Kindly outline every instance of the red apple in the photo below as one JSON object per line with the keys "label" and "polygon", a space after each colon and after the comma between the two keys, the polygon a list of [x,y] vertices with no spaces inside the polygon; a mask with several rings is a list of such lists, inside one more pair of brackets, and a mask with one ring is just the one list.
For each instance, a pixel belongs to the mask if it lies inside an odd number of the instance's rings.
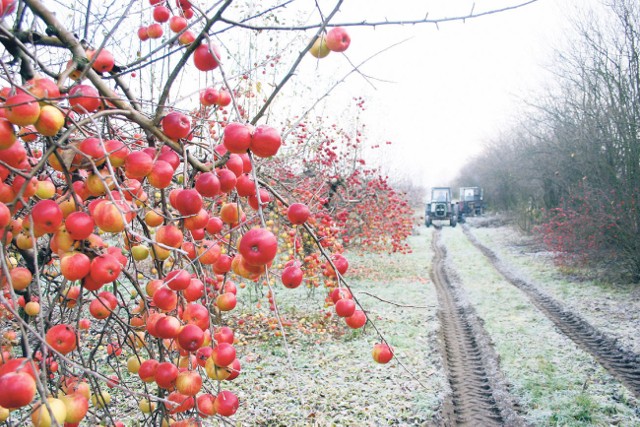
{"label": "red apple", "polygon": [[256,194],[256,188],[255,181],[247,174],[245,173],[240,175],[237,179],[236,186],[236,190],[239,196],[244,197],[248,197]]}
{"label": "red apple", "polygon": [[1,377],[11,372],[20,372],[25,373],[29,375],[35,380],[39,373],[38,365],[33,361],[23,357],[18,358],[5,360],[3,364],[0,364],[0,377]]}
{"label": "red apple", "polygon": [[4,203],[0,203],[0,229],[4,229],[11,221],[11,213],[9,209]]}
{"label": "red apple", "polygon": [[138,37],[141,41],[145,41],[149,39],[148,29],[146,26],[142,26],[138,28],[137,33]]}
{"label": "red apple", "polygon": [[173,403],[165,403],[166,408],[168,409],[170,414],[180,413],[185,412],[189,410],[194,406],[195,402],[193,397],[184,395],[178,392],[172,392],[167,396],[167,400]]}
{"label": "red apple", "polygon": [[61,95],[58,87],[55,81],[50,78],[37,76],[32,79],[28,81],[28,89],[31,94],[35,97],[39,99],[48,99],[55,102]]}
{"label": "red apple", "polygon": [[278,151],[282,142],[280,134],[276,129],[266,125],[261,125],[256,127],[251,140],[250,149],[256,156],[266,158],[275,155]]}
{"label": "red apple", "polygon": [[216,171],[220,184],[220,191],[224,193],[228,193],[232,191],[235,187],[237,182],[237,177],[235,173],[228,169],[217,169]]}
{"label": "red apple", "polygon": [[189,396],[195,396],[199,392],[202,387],[202,377],[196,371],[190,370],[180,372],[176,380],[176,390],[180,393]]}
{"label": "red apple", "polygon": [[302,283],[303,277],[303,273],[302,269],[297,266],[293,265],[284,268],[281,276],[281,280],[284,286],[291,289],[297,288]]}
{"label": "red apple", "polygon": [[155,336],[165,339],[173,339],[177,337],[182,327],[179,319],[174,316],[168,315],[161,318],[156,322],[155,327]]}
{"label": "red apple", "polygon": [[277,240],[273,233],[266,229],[262,228],[253,228],[245,233],[242,237],[238,246],[238,250],[248,264],[254,266],[259,266],[266,265],[274,259],[277,253]]}
{"label": "red apple", "polygon": [[199,175],[196,180],[195,185],[195,189],[204,197],[214,197],[220,194],[220,182],[217,176],[212,172],[206,172]]}
{"label": "red apple", "polygon": [[89,159],[94,161],[98,167],[103,164],[106,158],[106,153],[104,148],[100,139],[93,137],[83,139],[78,146],[80,152],[86,155]]}
{"label": "red apple", "polygon": [[172,271],[168,273],[164,279],[164,283],[169,288],[175,291],[180,291],[185,289],[189,286],[191,279],[191,275],[185,270],[181,269],[177,269]]}
{"label": "red apple", "polygon": [[163,287],[158,288],[153,295],[153,302],[158,309],[165,311],[171,311],[175,309],[177,305],[178,300],[177,293],[165,286],[161,286]]}
{"label": "red apple", "polygon": [[[253,210],[258,210],[259,204],[263,209],[271,200],[271,196],[269,192],[264,188],[260,188],[256,194],[248,197],[248,203]],[[258,202],[258,200],[258,194],[260,198]]]}
{"label": "red apple", "polygon": [[373,359],[378,363],[385,364],[389,362],[393,357],[393,349],[388,344],[384,343],[376,343],[373,348],[372,353]]}
{"label": "red apple", "polygon": [[124,204],[120,205],[105,199],[95,199],[99,201],[94,206],[93,212],[90,212],[98,228],[105,232],[116,233],[122,232],[125,228],[125,218],[119,208],[123,208],[125,212],[129,210]]}
{"label": "red apple", "polygon": [[[115,60],[111,52],[103,48],[98,52],[97,56],[94,61],[92,67],[96,72],[101,73],[107,73],[111,71],[114,67]],[[87,56],[89,60],[93,59],[95,55],[95,51],[88,51]]]}
{"label": "red apple", "polygon": [[[25,267],[14,267],[10,272],[11,283],[14,290],[21,291],[27,288],[32,281],[33,276],[29,269]],[[5,280],[3,276],[2,281]]]}
{"label": "red apple", "polygon": [[[343,255],[336,253],[331,256],[331,260],[337,269],[340,274],[343,275],[347,272],[349,265],[348,261]],[[327,274],[331,277],[335,277],[336,275],[334,270],[332,266],[327,262],[326,267]]]}
{"label": "red apple", "polygon": [[351,39],[349,35],[345,29],[341,27],[334,27],[327,34],[325,43],[327,48],[332,51],[337,52],[344,52],[349,47]]}
{"label": "red apple", "polygon": [[223,146],[231,153],[245,153],[250,147],[252,140],[252,130],[250,126],[241,123],[233,122],[228,124],[225,128],[223,136]]}
{"label": "red apple", "polygon": [[154,162],[152,157],[151,157],[146,153],[142,151],[135,151],[130,153],[125,160],[124,165],[125,173],[128,178],[144,178],[152,171]]}
{"label": "red apple", "polygon": [[180,166],[181,162],[180,158],[177,153],[167,146],[163,145],[157,158],[157,160],[161,160],[165,161],[170,164],[173,168],[175,170]]}
{"label": "red apple", "polygon": [[224,224],[220,218],[214,216],[210,216],[207,223],[206,227],[206,231],[211,234],[216,234],[222,231]]}
{"label": "red apple", "polygon": [[161,37],[164,33],[164,31],[162,27],[159,23],[153,23],[147,27],[147,34],[149,38],[153,39],[157,39]]}
{"label": "red apple", "polygon": [[210,316],[209,311],[204,305],[196,303],[192,303],[187,305],[182,314],[182,320],[187,324],[191,324],[195,325],[199,327],[204,331],[209,328],[210,320]]}
{"label": "red apple", "polygon": [[48,345],[55,350],[64,355],[68,354],[76,348],[77,344],[77,336],[75,331],[72,326],[65,324],[59,324],[52,327],[46,332],[45,339]]}
{"label": "red apple", "polygon": [[163,23],[168,21],[171,16],[171,13],[169,9],[165,6],[160,5],[153,8],[153,18],[156,22]]}
{"label": "red apple", "polygon": [[288,207],[287,212],[287,216],[289,220],[292,224],[297,225],[302,224],[307,221],[307,220],[310,215],[310,211],[306,204],[298,203],[293,203]]}
{"label": "red apple", "polygon": [[185,30],[178,38],[178,42],[182,45],[188,45],[194,42],[196,37],[194,32],[190,30]]}
{"label": "red apple", "polygon": [[241,155],[247,155],[246,151],[245,153],[239,154],[234,153],[230,153],[229,157],[226,163],[225,162],[225,167],[230,170],[234,173],[236,177],[238,177],[243,174],[244,164]]}
{"label": "red apple", "polygon": [[231,364],[236,357],[236,351],[233,345],[226,342],[221,342],[216,345],[213,349],[211,356],[210,356],[215,364],[218,366],[227,366]]}
{"label": "red apple", "polygon": [[365,313],[361,310],[355,310],[353,314],[349,317],[345,318],[345,321],[348,326],[354,329],[358,329],[366,324],[367,320]]}
{"label": "red apple", "polygon": [[169,21],[169,26],[171,30],[175,33],[179,33],[180,32],[186,28],[188,24],[187,19],[181,16],[172,16]]}
{"label": "red apple", "polygon": [[227,254],[221,254],[218,259],[213,265],[213,269],[216,274],[223,274],[229,272],[231,269],[232,261],[233,259]]}
{"label": "red apple", "polygon": [[24,93],[17,93],[19,94],[8,97],[5,102],[4,107],[6,118],[12,123],[19,126],[25,126],[35,124],[40,114],[40,106],[37,100],[31,95]]}
{"label": "red apple", "polygon": [[97,298],[90,303],[89,308],[90,313],[94,318],[99,319],[104,319],[108,318],[111,314],[113,310],[110,303],[106,299],[102,298]]}
{"label": "red apple", "polygon": [[352,295],[350,291],[346,288],[336,288],[330,292],[329,296],[335,305],[340,299],[344,298],[351,299]]}
{"label": "red apple", "polygon": [[220,391],[217,396],[214,403],[215,412],[221,416],[230,416],[234,415],[237,410],[239,406],[239,402],[237,396],[233,393],[229,391]]}
{"label": "red apple", "polygon": [[184,326],[178,335],[177,340],[181,348],[189,352],[194,352],[203,345],[204,341],[204,332],[200,327],[193,324],[189,324]]}
{"label": "red apple", "polygon": [[162,120],[161,124],[163,132],[170,138],[173,140],[178,140],[187,137],[191,131],[191,123],[189,119],[185,114],[175,111],[168,113]]}
{"label": "red apple", "polygon": [[14,128],[11,122],[5,118],[0,118],[0,150],[4,150],[9,148],[15,143],[17,139]]}
{"label": "red apple", "polygon": [[226,326],[222,326],[215,329],[213,337],[217,344],[225,343],[230,344],[234,344],[234,333],[232,329]]}
{"label": "red apple", "polygon": [[181,215],[186,216],[195,215],[202,209],[203,203],[202,197],[199,192],[195,189],[184,189],[179,192],[176,196],[175,204],[175,208],[179,211]]}
{"label": "red apple", "polygon": [[171,183],[173,178],[174,172],[174,168],[167,162],[162,160],[158,160],[154,163],[150,172],[147,176],[147,179],[150,185],[158,189],[167,188]]}
{"label": "red apple", "polygon": [[168,362],[163,362],[158,364],[155,374],[155,380],[159,387],[169,390],[174,389],[176,382],[179,372],[178,368],[172,363]]}
{"label": "red apple", "polygon": [[24,372],[10,372],[0,376],[0,406],[4,408],[11,409],[20,408],[29,404],[34,398],[36,391],[36,382],[32,376]]}
{"label": "red apple", "polygon": [[231,102],[231,96],[228,90],[224,89],[226,88],[221,88],[219,91],[219,96],[217,104],[223,107],[228,106]]}
{"label": "red apple", "polygon": [[355,300],[347,298],[339,299],[335,305],[335,309],[336,313],[339,317],[349,317],[354,314],[356,307]]}
{"label": "red apple", "polygon": [[234,309],[237,303],[236,295],[231,292],[225,292],[221,294],[216,298],[216,305],[220,311],[230,311]]}
{"label": "red apple", "polygon": [[72,281],[80,280],[87,276],[90,272],[91,265],[91,261],[88,256],[83,253],[76,252],[62,257],[60,264],[61,273],[67,280]]}
{"label": "red apple", "polygon": [[102,254],[94,258],[91,263],[91,267],[90,276],[93,281],[100,283],[110,283],[117,279],[122,269],[122,265],[116,257],[107,253],[106,254]]}
{"label": "red apple", "polygon": [[211,106],[217,104],[219,97],[219,93],[215,88],[209,87],[200,92],[200,97],[199,95],[200,103],[204,106]]}
{"label": "red apple", "polygon": [[42,200],[37,202],[32,209],[31,214],[34,227],[46,233],[53,233],[61,226],[63,219],[63,214],[59,205],[54,200]]}
{"label": "red apple", "polygon": [[216,413],[214,408],[215,396],[209,393],[200,394],[196,399],[196,402],[198,410],[198,414],[203,417],[207,417],[215,415]]}
{"label": "red apple", "polygon": [[218,67],[220,60],[220,55],[218,47],[212,43],[210,44],[202,44],[196,48],[193,54],[194,62],[197,69],[201,71],[209,71],[214,69]]}
{"label": "red apple", "polygon": [[184,236],[181,230],[175,225],[169,224],[170,225],[160,226],[156,231],[156,241],[170,247],[177,248],[181,246],[184,240]]}
{"label": "red apple", "polygon": [[[0,159],[6,163],[10,166],[18,168],[26,161],[27,153],[25,148],[23,144],[19,144],[14,143],[10,147],[6,149],[0,150]],[[23,183],[25,179],[19,176],[15,178],[21,178]],[[33,180],[36,181],[35,177]]]}
{"label": "red apple", "polygon": [[65,220],[65,227],[70,236],[75,240],[84,240],[88,238],[94,230],[95,224],[91,216],[84,212],[80,211],[75,211],[68,215]]}
{"label": "red apple", "polygon": [[204,290],[205,290],[203,282],[200,279],[192,278],[188,287],[188,288],[183,291],[183,295],[188,302],[192,302],[196,301],[204,296]]}
{"label": "red apple", "polygon": [[150,359],[142,362],[138,370],[138,374],[141,380],[148,383],[155,381],[155,377],[159,363],[156,359]]}
{"label": "red apple", "polygon": [[114,139],[111,139],[104,142],[105,149],[108,155],[111,164],[113,168],[117,168],[122,166],[127,158],[131,152],[129,148],[122,142]]}
{"label": "red apple", "polygon": [[95,112],[100,107],[101,103],[99,92],[94,87],[80,84],[71,88],[68,93],[69,103],[72,109],[77,112],[83,114]]}

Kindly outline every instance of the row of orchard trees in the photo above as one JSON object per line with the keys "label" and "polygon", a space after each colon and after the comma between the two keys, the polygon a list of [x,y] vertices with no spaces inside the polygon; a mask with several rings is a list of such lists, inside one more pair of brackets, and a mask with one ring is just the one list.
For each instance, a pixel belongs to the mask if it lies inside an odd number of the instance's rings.
{"label": "row of orchard trees", "polygon": [[[76,1],[0,0],[1,85],[0,132],[0,260],[2,272],[0,299],[0,423],[47,425],[121,425],[120,415],[133,413],[143,425],[198,425],[204,418],[232,416],[240,404],[229,382],[241,373],[231,322],[238,292],[246,285],[269,288],[271,309],[277,314],[277,293],[301,286],[326,288],[345,327],[360,328],[370,319],[353,298],[344,279],[349,263],[342,253],[350,247],[384,251],[405,251],[412,224],[406,197],[362,161],[362,130],[351,123],[330,126],[326,120],[311,121],[304,115],[283,118],[272,104],[303,61],[316,61],[330,53],[339,60],[351,41],[346,29],[327,27],[343,2],[327,2],[296,10],[290,2],[191,2],[187,0]],[[382,336],[374,336],[373,359],[384,364],[394,356]],[[298,16],[315,16],[316,22],[297,27]],[[355,100],[353,110],[361,108],[362,100]],[[268,54],[256,48],[269,45]]]}
{"label": "row of orchard trees", "polygon": [[615,0],[601,10],[591,12],[576,20],[577,35],[558,56],[554,87],[544,97],[530,101],[534,108],[509,130],[489,144],[486,150],[466,167],[463,178],[481,182],[485,186],[487,197],[496,209],[518,211],[522,227],[540,225],[537,229],[550,247],[562,254],[563,259],[594,262],[603,261],[614,270],[623,270],[636,279],[640,277],[640,6],[634,0]]}

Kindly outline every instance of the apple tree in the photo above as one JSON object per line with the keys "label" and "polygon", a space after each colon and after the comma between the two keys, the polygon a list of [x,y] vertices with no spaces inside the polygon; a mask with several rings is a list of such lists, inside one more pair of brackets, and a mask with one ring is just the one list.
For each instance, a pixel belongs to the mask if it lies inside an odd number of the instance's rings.
{"label": "apple tree", "polygon": [[[195,425],[207,417],[231,417],[241,405],[233,390],[233,381],[241,381],[241,367],[229,322],[237,303],[238,280],[265,281],[271,296],[287,288],[324,286],[346,327],[361,328],[368,322],[366,311],[356,303],[344,279],[349,265],[344,249],[362,247],[383,251],[408,251],[405,241],[411,230],[411,212],[403,195],[392,188],[388,179],[362,161],[363,128],[345,131],[339,126],[310,120],[306,115],[290,118],[277,113],[274,103],[303,61],[344,53],[350,46],[349,25],[329,25],[343,2],[334,3],[309,26],[290,7],[292,2],[243,3],[146,0],[62,3],[36,0],[0,0],[2,56],[0,126],[0,208],[2,287],[0,302],[3,335],[0,359],[0,421],[22,426],[29,417],[34,425],[123,425],[111,396],[127,396],[118,406],[137,411],[140,422],[152,425]],[[373,348],[373,360],[386,364],[394,354],[381,335]],[[267,54],[259,48],[267,39],[271,44]],[[282,46],[272,41],[289,34]]]}

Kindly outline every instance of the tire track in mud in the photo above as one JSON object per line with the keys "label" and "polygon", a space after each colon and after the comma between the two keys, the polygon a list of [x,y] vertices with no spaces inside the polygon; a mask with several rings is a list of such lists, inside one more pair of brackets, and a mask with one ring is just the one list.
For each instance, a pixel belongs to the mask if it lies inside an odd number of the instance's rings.
{"label": "tire track in mud", "polygon": [[640,355],[625,349],[616,343],[616,339],[609,336],[593,326],[579,314],[574,312],[563,304],[543,292],[536,286],[516,276],[504,262],[490,249],[479,242],[471,232],[467,226],[463,226],[464,233],[471,243],[487,257],[495,269],[509,282],[525,293],[534,305],[552,321],[558,329],[572,340],[581,348],[589,353],[612,375],[619,380],[634,394],[636,398],[640,398]]}
{"label": "tire track in mud", "polygon": [[439,307],[438,312],[443,360],[451,391],[443,403],[440,413],[441,423],[446,426],[525,426],[524,422],[514,409],[516,400],[508,393],[504,377],[498,368],[498,359],[493,350],[487,333],[482,326],[472,306],[465,302],[463,291],[450,279],[446,266],[446,250],[440,243],[440,229],[434,230],[432,243],[434,254],[431,277],[437,291]]}

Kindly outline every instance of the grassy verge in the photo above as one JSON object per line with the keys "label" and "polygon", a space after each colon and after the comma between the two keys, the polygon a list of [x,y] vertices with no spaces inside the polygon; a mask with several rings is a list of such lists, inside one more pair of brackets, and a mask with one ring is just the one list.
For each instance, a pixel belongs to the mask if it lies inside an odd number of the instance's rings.
{"label": "grassy verge", "polygon": [[501,367],[512,387],[512,391],[519,399],[527,420],[534,425],[562,425],[581,426],[604,425],[640,425],[640,420],[635,401],[629,392],[598,365],[591,356],[581,350],[570,340],[556,331],[552,323],[532,305],[524,294],[504,280],[468,241],[461,230],[445,228],[443,234],[451,265],[458,274],[470,301],[476,309],[493,341],[500,358]]}
{"label": "grassy verge", "polygon": [[414,253],[409,255],[349,255],[350,269],[347,276],[353,291],[379,329],[395,349],[398,357],[387,365],[376,364],[371,358],[371,349],[377,336],[369,324],[364,332],[347,329],[342,319],[324,316],[333,309],[324,307],[324,292],[319,290],[310,296],[302,289],[291,290],[277,288],[277,300],[283,317],[292,321],[292,326],[287,328],[290,359],[282,339],[270,331],[271,337],[267,341],[249,340],[239,348],[243,369],[241,376],[229,387],[238,392],[242,404],[234,420],[245,425],[420,425],[429,423],[441,400],[445,384],[434,339],[437,322],[435,315],[437,304],[435,292],[426,280],[431,259],[428,235],[412,236],[411,243]]}

